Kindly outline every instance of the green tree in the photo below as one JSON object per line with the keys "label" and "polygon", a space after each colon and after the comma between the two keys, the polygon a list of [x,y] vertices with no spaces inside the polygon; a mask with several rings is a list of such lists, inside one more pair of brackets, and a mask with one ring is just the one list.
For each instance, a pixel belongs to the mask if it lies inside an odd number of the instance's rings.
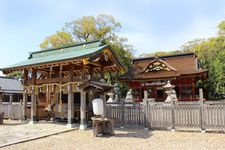
{"label": "green tree", "polygon": [[220,36],[225,36],[225,21],[221,21],[223,22],[220,22],[218,26],[217,26],[219,30],[218,33]]}
{"label": "green tree", "polygon": [[66,24],[64,29],[73,35],[76,40],[83,41],[88,41],[98,39],[103,39],[101,38],[107,39],[121,28],[121,27],[120,23],[116,21],[114,17],[110,15],[100,14],[102,15],[98,15],[96,18],[92,16],[85,16],[80,19],[67,23]]}
{"label": "green tree", "polygon": [[24,72],[16,71],[14,72],[9,73],[5,76],[17,79],[22,79],[23,73]]}
{"label": "green tree", "polygon": [[53,35],[49,36],[46,38],[45,39],[40,45],[41,49],[53,48],[69,45],[74,43],[72,36],[70,33],[63,31],[57,31],[57,33]]}
{"label": "green tree", "polygon": [[211,99],[215,98],[218,93],[223,93],[224,95],[224,75],[225,77],[224,69],[225,59],[224,61],[225,41],[225,23],[223,20],[218,26],[219,31],[218,32],[218,36],[209,38],[207,39],[199,39],[191,41],[182,46],[181,50],[195,52],[200,62],[202,69],[208,70],[208,78],[204,84],[207,89],[208,89],[209,95],[208,95],[210,99]]}
{"label": "green tree", "polygon": [[214,70],[216,82],[216,89],[217,93],[224,94],[225,94],[225,58],[224,60],[225,56],[225,50],[222,51],[218,54],[216,58],[213,62],[213,67],[215,68]]}

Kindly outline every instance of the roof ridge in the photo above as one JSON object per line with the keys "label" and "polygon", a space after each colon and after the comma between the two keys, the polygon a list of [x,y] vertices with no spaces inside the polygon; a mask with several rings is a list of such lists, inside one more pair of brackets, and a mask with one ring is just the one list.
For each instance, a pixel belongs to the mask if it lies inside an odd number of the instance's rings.
{"label": "roof ridge", "polygon": [[[188,52],[190,53],[175,54],[168,55],[162,56],[158,56],[157,54],[158,57],[163,59],[166,58],[177,57],[184,56],[195,55],[195,53],[193,52]],[[156,56],[153,56],[149,57],[137,58],[133,59],[133,64],[135,61],[139,61],[151,59],[155,59]]]}
{"label": "roof ridge", "polygon": [[8,79],[12,79],[17,80],[16,78],[5,76],[0,76],[0,78]]}
{"label": "roof ridge", "polygon": [[86,42],[84,42],[73,44],[63,46],[55,48],[50,48],[36,51],[30,52],[29,51],[30,55],[38,53],[46,52],[50,51],[57,50],[65,48],[73,47],[87,44],[95,43],[96,41],[96,43],[99,42],[104,43],[104,40],[102,39],[97,39],[99,40],[94,40]]}

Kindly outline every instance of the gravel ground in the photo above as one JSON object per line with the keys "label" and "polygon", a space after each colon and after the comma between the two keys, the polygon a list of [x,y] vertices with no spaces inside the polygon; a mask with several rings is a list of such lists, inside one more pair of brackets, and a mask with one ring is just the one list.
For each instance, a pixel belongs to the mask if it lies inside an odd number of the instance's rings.
{"label": "gravel ground", "polygon": [[60,134],[51,136],[44,138],[17,144],[2,148],[4,150],[40,150],[78,150],[76,149],[83,150],[111,150],[111,149],[115,150],[119,149],[126,150],[131,150],[168,149],[188,149],[192,150],[211,149],[225,149],[225,134],[217,133],[212,133],[190,132],[184,132],[160,131],[158,130],[150,131],[142,129],[116,129],[114,136],[108,137],[93,137],[91,129],[84,131],[76,130],[65,133]]}

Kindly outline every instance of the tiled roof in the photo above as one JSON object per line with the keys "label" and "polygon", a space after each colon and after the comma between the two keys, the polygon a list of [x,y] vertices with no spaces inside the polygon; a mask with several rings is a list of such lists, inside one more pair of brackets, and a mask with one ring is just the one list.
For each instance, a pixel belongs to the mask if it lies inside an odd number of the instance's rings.
{"label": "tiled roof", "polygon": [[11,93],[22,93],[22,86],[21,82],[16,79],[7,77],[0,77],[0,92]]}
{"label": "tiled roof", "polygon": [[163,62],[164,62],[171,67],[173,67],[175,70],[166,71],[160,70],[161,71],[144,72],[149,65],[150,64],[155,61],[156,57],[152,57],[136,59],[133,60],[133,63],[126,74],[120,77],[121,80],[137,80],[154,79],[169,78],[187,75],[193,75],[200,74],[206,72],[206,71],[199,68],[198,69],[198,64],[196,56],[194,53],[188,53],[186,54],[172,55],[160,57],[158,58]]}
{"label": "tiled roof", "polygon": [[[79,44],[73,45],[57,48],[50,49],[31,52],[29,57],[28,59],[23,61],[9,66],[1,69],[0,70],[4,70],[9,69],[20,68],[35,65],[46,64],[54,62],[58,62],[67,60],[83,58],[89,57],[98,53],[99,52],[100,52],[106,48],[109,48],[115,56],[115,52],[110,48],[110,46],[103,41],[101,40],[95,40],[97,41],[93,41]],[[119,60],[117,61],[120,63],[121,67],[122,65]]]}

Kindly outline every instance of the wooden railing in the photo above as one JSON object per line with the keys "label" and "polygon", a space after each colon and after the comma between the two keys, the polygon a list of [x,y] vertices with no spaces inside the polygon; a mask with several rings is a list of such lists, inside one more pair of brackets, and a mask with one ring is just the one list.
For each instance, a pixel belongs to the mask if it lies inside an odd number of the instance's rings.
{"label": "wooden railing", "polygon": [[151,128],[187,129],[214,130],[225,130],[225,101],[197,101],[193,102],[173,102],[169,103],[161,102],[148,102],[145,107],[142,103],[106,103],[106,116],[109,118],[114,118],[117,126],[131,126]]}

